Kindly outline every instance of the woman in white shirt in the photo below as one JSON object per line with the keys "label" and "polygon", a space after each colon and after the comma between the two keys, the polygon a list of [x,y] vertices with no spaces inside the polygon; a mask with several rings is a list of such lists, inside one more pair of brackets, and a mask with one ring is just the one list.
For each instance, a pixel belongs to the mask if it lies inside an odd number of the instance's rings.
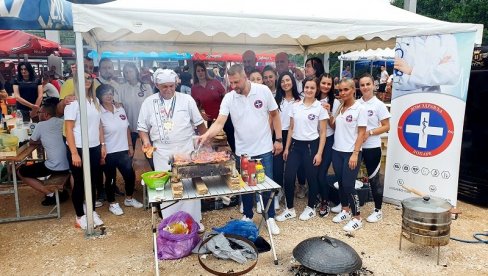
{"label": "woman in white shirt", "polygon": [[362,156],[366,166],[369,181],[372,192],[375,205],[375,208],[371,215],[367,217],[367,221],[372,223],[377,222],[382,219],[382,212],[381,210],[383,198],[383,183],[380,182],[379,176],[381,160],[381,139],[379,135],[388,131],[389,131],[390,127],[389,119],[391,116],[385,104],[374,95],[374,86],[373,77],[369,74],[366,73],[360,77],[359,81],[360,89],[362,93],[362,98],[358,100],[367,110],[368,118],[368,122],[365,134],[365,140],[362,146],[363,149]]}
{"label": "woman in white shirt", "polygon": [[[322,218],[328,216],[330,210],[328,201],[329,197],[329,186],[327,182],[327,174],[332,161],[332,146],[334,143],[334,130],[330,119],[327,124],[327,132],[326,144],[323,152],[322,161],[319,168],[318,181],[319,192],[321,199],[318,209],[319,209],[319,214]],[[324,73],[319,78],[319,90],[316,96],[317,100],[319,100],[331,119],[336,113],[340,106],[340,102],[334,97],[334,84],[333,77],[328,73]]]}
{"label": "woman in white shirt", "polygon": [[[83,206],[83,202],[85,198],[82,162],[82,145],[79,101],[75,100],[64,108],[64,115],[67,145],[68,149],[67,153],[74,182],[72,194],[72,200],[76,214],[76,226],[82,229],[86,229],[87,225],[87,220]],[[95,207],[95,198],[96,184],[102,180],[102,174],[100,162],[106,155],[106,151],[102,126],[100,122],[101,108],[93,88],[94,76],[85,72],[84,78],[87,110],[89,147],[90,162],[93,210]],[[101,226],[103,222],[94,210],[93,215],[94,226]],[[79,99],[78,80],[74,78],[76,99]]]}
{"label": "woman in white shirt", "polygon": [[362,220],[360,216],[360,205],[358,195],[355,189],[355,182],[359,170],[361,157],[361,147],[363,142],[367,124],[367,114],[364,106],[355,100],[355,92],[356,88],[354,80],[350,79],[342,79],[339,83],[338,89],[343,104],[340,108],[338,113],[333,119],[333,124],[335,127],[335,135],[332,156],[332,162],[335,173],[338,179],[340,198],[342,206],[342,211],[333,218],[333,222],[338,223],[349,220],[343,229],[349,232],[354,231],[362,227]]}
{"label": "woman in white shirt", "polygon": [[323,151],[326,141],[326,125],[329,118],[327,113],[319,101],[315,98],[319,86],[317,78],[314,77],[305,79],[304,86],[304,100],[294,103],[289,113],[290,118],[290,122],[285,149],[282,157],[286,161],[284,183],[287,208],[280,215],[276,217],[276,221],[282,221],[296,217],[296,213],[294,207],[294,192],[296,175],[300,164],[303,164],[306,178],[309,186],[308,201],[307,205],[299,218],[304,221],[308,220],[316,215],[315,208],[316,198],[318,191],[318,172],[319,166],[322,160]]}
{"label": "woman in white shirt", "polygon": [[[282,139],[285,139],[283,147],[286,147],[286,139],[288,135],[288,131],[290,123],[290,118],[289,113],[293,103],[301,100],[297,88],[297,84],[291,73],[285,71],[278,79],[278,84],[275,99],[277,103],[280,116],[281,120],[282,132]],[[273,161],[273,175],[274,181],[284,188],[283,182],[284,180],[284,164],[283,155],[281,152],[279,155],[275,155]],[[279,197],[275,198],[275,209],[279,209]]]}
{"label": "woman in white shirt", "polygon": [[119,204],[115,202],[114,179],[118,168],[124,180],[125,186],[126,198],[124,202],[124,206],[139,208],[144,206],[132,197],[134,191],[135,181],[135,173],[132,164],[132,159],[134,152],[132,145],[128,119],[125,111],[123,107],[117,107],[113,104],[114,96],[114,87],[108,84],[102,84],[96,88],[96,95],[101,104],[101,119],[107,151],[103,169],[105,173],[105,191],[109,205],[109,211],[115,215],[122,215],[123,211]]}

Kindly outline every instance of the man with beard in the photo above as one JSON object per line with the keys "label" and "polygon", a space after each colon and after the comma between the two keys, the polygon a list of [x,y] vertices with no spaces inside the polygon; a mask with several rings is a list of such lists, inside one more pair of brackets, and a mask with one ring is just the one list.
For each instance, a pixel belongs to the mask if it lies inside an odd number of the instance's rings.
{"label": "man with beard", "polygon": [[[237,64],[230,67],[228,71],[228,77],[230,85],[233,90],[225,95],[220,107],[220,111],[218,117],[206,133],[199,137],[199,143],[201,144],[206,142],[219,133],[223,128],[228,116],[230,115],[234,124],[236,145],[237,164],[241,163],[239,158],[242,154],[246,154],[253,159],[261,159],[263,165],[265,169],[265,173],[269,178],[273,178],[273,152],[276,156],[283,150],[282,139],[281,123],[277,104],[268,87],[264,85],[250,82],[247,78],[244,69],[242,65]],[[242,195],[244,210],[244,215],[243,220],[251,221],[253,216],[253,202],[254,194]],[[271,204],[267,214],[267,225],[272,234],[279,234],[280,230],[276,224],[274,217],[275,213],[274,204]],[[271,118],[276,137],[275,142],[272,141],[271,129],[268,125]],[[263,194],[263,200],[266,201],[263,206],[267,206],[267,200],[273,201],[273,198],[270,199],[270,191]]]}
{"label": "man with beard", "polygon": [[257,63],[256,55],[252,50],[248,50],[243,53],[242,57],[244,69],[245,72],[247,77],[249,77],[250,73],[254,70],[256,69],[256,61]]}

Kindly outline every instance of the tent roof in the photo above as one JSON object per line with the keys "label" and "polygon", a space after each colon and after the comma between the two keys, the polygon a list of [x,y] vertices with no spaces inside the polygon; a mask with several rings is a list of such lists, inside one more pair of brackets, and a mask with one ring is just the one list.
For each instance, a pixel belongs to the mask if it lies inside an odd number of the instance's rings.
{"label": "tent roof", "polygon": [[303,2],[290,4],[281,0],[248,0],[244,2],[231,2],[224,0],[212,0],[203,2],[199,0],[185,0],[170,4],[166,1],[152,0],[120,0],[98,5],[73,4],[73,27],[75,31],[85,33],[84,38],[99,51],[152,51],[156,50],[198,52],[242,52],[247,49],[252,49],[257,52],[273,52],[302,53],[306,49],[310,52],[342,51],[383,47],[394,47],[395,37],[465,32],[477,32],[477,43],[481,43],[482,25],[445,22],[417,15],[390,5],[389,0],[307,0]]}
{"label": "tent roof", "polygon": [[372,49],[356,51],[351,52],[338,56],[339,60],[349,61],[368,60],[390,60],[394,59],[395,55],[395,50],[393,49],[387,48],[385,49],[378,49],[374,50]]}

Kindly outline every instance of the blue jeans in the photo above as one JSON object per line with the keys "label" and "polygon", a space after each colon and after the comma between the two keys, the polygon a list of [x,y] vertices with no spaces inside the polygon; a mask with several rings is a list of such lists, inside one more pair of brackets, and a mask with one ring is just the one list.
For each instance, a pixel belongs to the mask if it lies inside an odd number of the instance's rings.
{"label": "blue jeans", "polygon": [[[250,157],[253,159],[260,158],[265,170],[265,175],[272,179],[273,179],[273,155],[272,152],[270,152],[256,156]],[[244,215],[249,218],[253,218],[253,210],[252,210],[254,203],[254,194],[245,194],[247,195],[242,195],[242,199],[244,212]],[[268,211],[268,218],[274,218],[275,216],[274,201],[273,203],[274,198],[275,197],[271,198],[271,203],[270,207]],[[263,207],[267,207],[266,206],[270,198],[271,192],[264,192],[263,195],[264,204]],[[240,164],[240,158],[241,157],[237,156],[236,161],[238,167]]]}

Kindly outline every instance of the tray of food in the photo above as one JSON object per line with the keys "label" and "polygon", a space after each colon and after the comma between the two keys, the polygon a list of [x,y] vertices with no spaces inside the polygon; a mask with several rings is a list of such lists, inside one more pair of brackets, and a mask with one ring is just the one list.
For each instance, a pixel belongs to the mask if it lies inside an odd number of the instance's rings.
{"label": "tray of food", "polygon": [[170,164],[172,167],[172,182],[177,182],[181,179],[187,178],[191,178],[208,176],[227,175],[231,174],[235,168],[235,160],[229,152],[225,151],[220,152],[212,151],[201,151],[196,154],[174,154],[172,158],[170,158]]}

